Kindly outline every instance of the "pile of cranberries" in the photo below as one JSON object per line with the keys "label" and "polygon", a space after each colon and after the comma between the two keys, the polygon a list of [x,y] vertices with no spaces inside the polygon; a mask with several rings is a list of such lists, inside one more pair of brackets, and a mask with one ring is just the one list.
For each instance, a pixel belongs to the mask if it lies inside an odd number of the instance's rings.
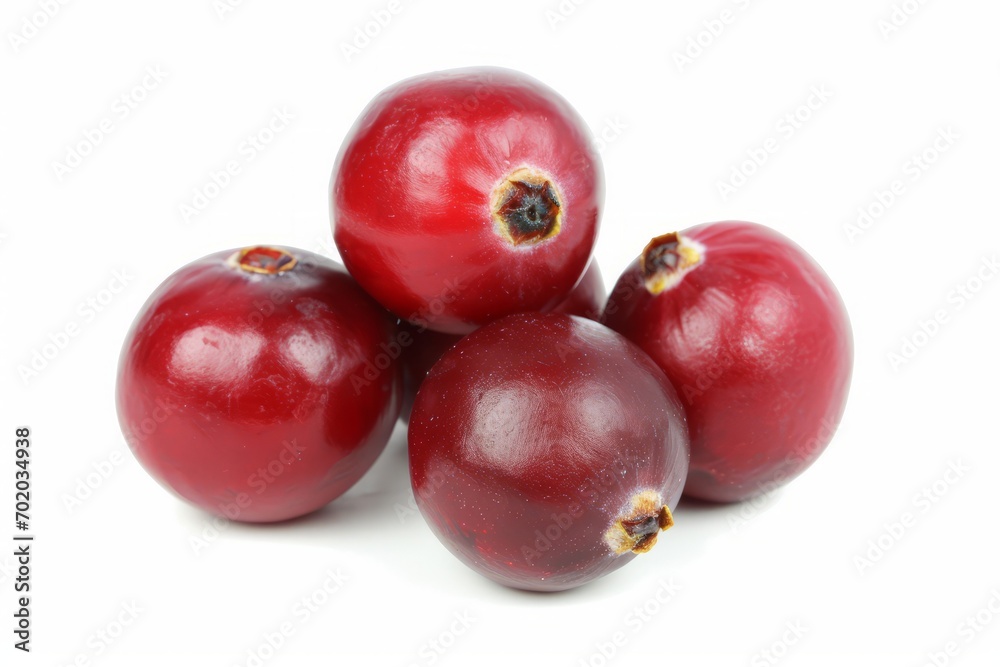
{"label": "pile of cranberries", "polygon": [[352,128],[337,158],[331,185],[333,235],[345,266],[304,250],[266,245],[222,251],[175,271],[151,296],[127,333],[118,370],[117,402],[120,425],[137,459],[159,483],[199,508],[243,522],[277,522],[314,512],[348,491],[377,460],[399,416],[407,421],[410,475],[417,506],[440,541],[469,567],[505,585],[530,590],[566,590],[606,574],[651,549],[669,526],[681,494],[709,501],[736,502],[775,489],[808,468],[830,442],[844,409],[852,367],[852,338],[846,310],[827,275],[800,247],[767,227],[745,222],[712,222],[651,240],[607,296],[593,255],[604,198],[602,169],[585,124],[564,99],[536,80],[512,71],[480,68],[440,72],[403,81],[377,95]]}

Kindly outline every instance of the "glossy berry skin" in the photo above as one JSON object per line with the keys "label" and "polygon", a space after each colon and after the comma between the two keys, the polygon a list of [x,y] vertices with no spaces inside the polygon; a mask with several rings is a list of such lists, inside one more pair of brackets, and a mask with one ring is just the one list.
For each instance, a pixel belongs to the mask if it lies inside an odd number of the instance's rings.
{"label": "glossy berry skin", "polygon": [[[419,325],[401,321],[399,325],[404,349],[402,359],[404,374],[404,395],[401,419],[408,421],[416,393],[427,374],[440,357],[464,336],[437,332]],[[553,311],[587,318],[597,321],[600,317],[607,297],[602,275],[595,259],[590,265],[581,280],[571,292]]]}
{"label": "glossy berry skin", "polygon": [[595,259],[590,265],[577,285],[552,311],[582,317],[596,321],[601,318],[607,295],[603,276]]}
{"label": "glossy berry skin", "polygon": [[829,443],[845,407],[852,369],[852,334],[846,310],[831,280],[806,252],[782,235],[763,226],[745,222],[719,222],[656,238],[620,278],[608,301],[604,321],[642,347],[658,363],[677,388],[687,411],[691,435],[691,468],[685,495],[716,502],[740,501],[771,490],[791,480],[813,463]]}
{"label": "glossy berry skin", "polygon": [[400,416],[405,422],[409,420],[416,394],[426,376],[437,361],[464,336],[456,334],[448,334],[425,329],[402,320],[399,324],[400,332],[405,332],[411,342],[401,358],[403,369],[403,400]]}
{"label": "glossy berry skin", "polygon": [[469,567],[503,585],[542,592],[569,589],[613,571],[653,546],[659,531],[672,525],[670,513],[681,493],[688,467],[688,438],[682,407],[671,384],[647,355],[629,341],[598,323],[569,315],[528,313],[509,316],[472,333],[447,352],[430,372],[417,395],[409,428],[410,472],[417,506],[441,542]]}
{"label": "glossy berry skin", "polygon": [[332,213],[335,242],[348,270],[369,293],[401,319],[425,323],[433,330],[461,335],[509,313],[552,309],[569,293],[587,268],[596,237],[603,200],[603,177],[588,127],[564,99],[543,84],[523,74],[504,69],[476,68],[433,73],[402,81],[379,94],[364,111],[348,135],[336,161],[332,181]]}
{"label": "glossy berry skin", "polygon": [[287,520],[317,510],[345,492],[366,472],[386,445],[400,407],[401,375],[397,363],[384,351],[394,335],[394,321],[337,263],[302,250],[258,247],[212,254],[177,270],[151,295],[134,322],[122,349],[117,380],[118,415],[124,435],[139,462],[161,485],[203,510],[247,523]]}

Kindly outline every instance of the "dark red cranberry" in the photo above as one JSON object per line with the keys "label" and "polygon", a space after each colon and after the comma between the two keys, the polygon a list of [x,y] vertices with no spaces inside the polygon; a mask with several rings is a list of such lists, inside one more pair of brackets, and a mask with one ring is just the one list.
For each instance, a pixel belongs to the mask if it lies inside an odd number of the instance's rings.
{"label": "dark red cranberry", "polygon": [[576,286],[553,311],[571,315],[575,315],[596,321],[600,319],[607,298],[607,294],[602,274],[595,259],[590,265],[581,280]]}
{"label": "dark red cranberry", "polygon": [[[404,421],[408,421],[417,390],[431,368],[442,355],[461,339],[461,335],[440,333],[427,329],[423,326],[402,321],[400,325],[400,336],[404,338],[401,345],[404,349],[402,360],[404,372],[404,397],[401,417]],[[568,296],[552,311],[599,320],[606,298],[606,291],[601,273],[595,260],[591,264],[581,280]]]}
{"label": "dark red cranberry", "polygon": [[312,512],[344,493],[368,470],[386,444],[400,407],[401,373],[387,350],[395,334],[394,320],[358,286],[341,266],[306,251],[261,246],[213,254],[187,265],[168,278],[149,298],[126,337],[120,361],[117,386],[118,417],[128,442],[140,463],[156,480],[182,498],[207,511],[248,522],[280,521]]}
{"label": "dark red cranberry", "polygon": [[684,485],[688,463],[688,438],[682,407],[671,384],[652,360],[628,340],[598,323],[565,314],[515,314],[482,328],[460,341],[434,366],[417,395],[409,428],[410,473],[417,505],[441,542],[472,569],[505,585],[530,590],[549,591],[573,588],[614,570],[653,546],[660,531],[672,525],[672,511]]}
{"label": "dark red cranberry", "polygon": [[831,439],[845,407],[852,367],[852,335],[846,310],[830,279],[808,254],[787,238],[763,226],[744,222],[719,222],[655,238],[619,280],[606,304],[605,323],[637,343],[658,363],[680,392],[689,420],[692,445],[691,468],[685,494],[710,501],[739,501],[773,489],[796,477],[816,460]]}
{"label": "dark red cranberry", "polygon": [[400,82],[379,94],[364,111],[346,139],[337,160],[332,179],[332,210],[336,245],[349,271],[368,292],[402,319],[424,322],[437,331],[462,334],[512,312],[552,309],[572,290],[589,263],[603,201],[603,177],[587,126],[564,99],[538,81],[512,70],[476,68],[433,73]]}
{"label": "dark red cranberry", "polygon": [[400,416],[405,422],[409,420],[415,396],[425,377],[436,362],[464,336],[460,335],[443,333],[421,328],[417,325],[402,321],[399,325],[401,334],[405,334],[411,344],[405,350],[402,357],[403,375],[403,400]]}

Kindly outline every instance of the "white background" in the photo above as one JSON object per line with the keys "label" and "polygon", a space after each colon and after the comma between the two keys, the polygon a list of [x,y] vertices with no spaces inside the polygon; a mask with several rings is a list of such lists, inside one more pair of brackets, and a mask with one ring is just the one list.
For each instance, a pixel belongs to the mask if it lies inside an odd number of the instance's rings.
{"label": "white background", "polygon": [[[626,665],[924,665],[937,652],[937,664],[992,665],[1000,653],[1000,543],[996,529],[999,281],[987,262],[1000,251],[996,198],[1000,128],[998,2],[908,2],[888,33],[895,0],[720,0],[698,3],[566,1],[481,3],[440,0],[402,0],[388,24],[349,60],[342,49],[388,0],[341,3],[247,0],[226,12],[221,2],[146,3],[104,0],[62,3],[8,0],[0,13],[0,261],[3,463],[0,535],[13,534],[14,426],[33,429],[33,653],[12,650],[13,547],[0,549],[3,665],[241,665],[287,622],[293,631],[266,665]],[[706,221],[734,218],[764,222],[793,237],[823,265],[840,289],[853,319],[857,363],[845,420],[826,454],[802,477],[764,501],[721,507],[680,506],[675,527],[651,553],[592,585],[560,595],[527,594],[500,588],[455,561],[411,511],[402,428],[369,476],[327,510],[290,525],[212,529],[207,517],[175,500],[140,469],[121,438],[112,401],[117,357],[125,331],[149,293],[176,268],[209,252],[254,243],[278,243],[333,253],[326,190],[335,154],[351,123],[374,93],[406,75],[478,63],[526,70],[567,96],[603,141],[608,199],[597,254],[609,284],[652,236]],[[187,222],[180,210],[232,159],[241,171]],[[718,187],[771,137],[777,150],[728,197]],[[251,161],[241,144],[268,125],[276,108],[295,116]],[[900,195],[858,235],[845,229],[897,179]],[[300,598],[320,594],[329,570],[348,578],[307,620],[294,609]],[[69,174],[56,167],[107,118],[112,128]],[[50,353],[37,375],[21,378],[36,350]],[[79,332],[55,353],[47,344],[73,323]],[[905,339],[918,345],[901,361]],[[794,133],[785,116],[800,113]]]}

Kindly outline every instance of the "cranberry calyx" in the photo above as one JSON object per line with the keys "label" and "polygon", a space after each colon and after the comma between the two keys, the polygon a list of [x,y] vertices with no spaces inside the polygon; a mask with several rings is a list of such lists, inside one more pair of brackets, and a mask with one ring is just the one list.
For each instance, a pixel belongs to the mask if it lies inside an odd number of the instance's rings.
{"label": "cranberry calyx", "polygon": [[537,243],[557,235],[560,229],[562,214],[560,198],[553,183],[543,173],[527,168],[520,168],[508,175],[495,190],[493,196],[493,218],[501,235],[514,245],[520,245],[526,243]]}
{"label": "cranberry calyx", "polygon": [[703,253],[699,245],[675,232],[653,238],[645,248],[640,259],[642,276],[647,290],[654,295],[658,294],[680,282],[684,275],[701,263]]}
{"label": "cranberry calyx", "polygon": [[286,250],[268,246],[250,246],[242,249],[235,253],[231,259],[231,263],[240,269],[249,272],[269,275],[273,275],[288,271],[295,267],[298,262],[297,258]]}
{"label": "cranberry calyx", "polygon": [[674,523],[671,511],[662,501],[658,493],[647,490],[637,494],[632,498],[630,508],[605,532],[605,541],[616,554],[623,554],[630,551],[637,554],[648,552],[655,544],[660,531],[669,529]]}

